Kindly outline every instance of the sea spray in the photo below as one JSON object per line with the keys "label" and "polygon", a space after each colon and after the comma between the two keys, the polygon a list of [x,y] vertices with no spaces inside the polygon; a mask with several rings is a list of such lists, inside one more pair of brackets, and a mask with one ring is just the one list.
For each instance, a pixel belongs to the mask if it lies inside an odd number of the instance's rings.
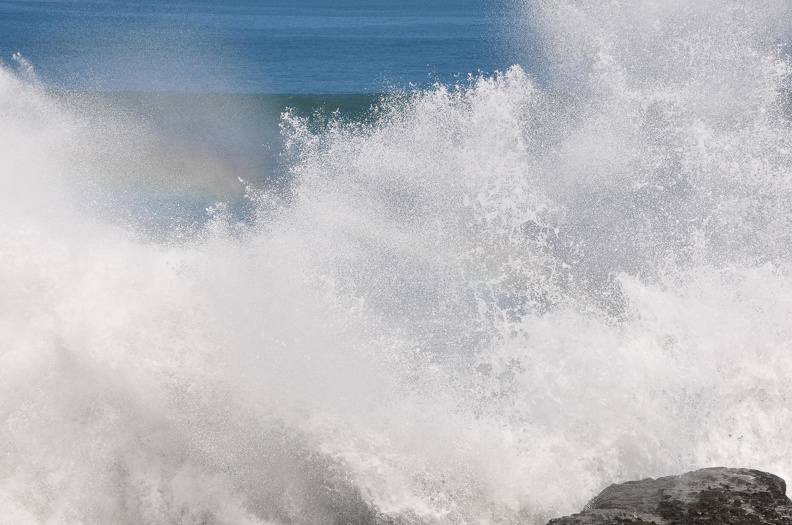
{"label": "sea spray", "polygon": [[[531,26],[539,29],[549,73],[540,85],[521,69],[384,100],[375,117],[358,123],[331,122],[320,130],[292,112],[282,118],[291,180],[287,188],[265,189],[162,147],[146,124],[110,108],[90,114],[8,69],[0,69],[0,188],[4,197],[0,235],[0,513],[8,523],[537,523],[575,510],[608,483],[719,464],[763,468],[790,479],[789,447],[792,341],[789,245],[791,137],[787,105],[788,60],[779,43],[791,20],[783,2],[577,2],[557,0],[530,4]],[[254,213],[242,216],[220,203],[190,228],[156,219],[118,194],[177,198],[197,180],[223,198],[246,193]]]}

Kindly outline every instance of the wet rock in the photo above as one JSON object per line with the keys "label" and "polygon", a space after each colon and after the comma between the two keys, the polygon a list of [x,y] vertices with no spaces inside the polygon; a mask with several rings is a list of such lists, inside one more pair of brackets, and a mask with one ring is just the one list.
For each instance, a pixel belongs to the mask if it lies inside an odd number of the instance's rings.
{"label": "wet rock", "polygon": [[792,501],[785,496],[786,488],[784,480],[774,475],[756,470],[723,468],[708,468],[681,475],[635,481],[610,486],[589,502],[581,513],[552,520],[547,525],[770,525],[792,525]]}

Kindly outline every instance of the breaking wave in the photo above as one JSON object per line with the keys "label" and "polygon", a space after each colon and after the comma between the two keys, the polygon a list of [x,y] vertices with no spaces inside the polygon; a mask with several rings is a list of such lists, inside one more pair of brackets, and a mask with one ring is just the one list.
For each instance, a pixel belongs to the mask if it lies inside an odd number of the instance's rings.
{"label": "breaking wave", "polygon": [[[756,467],[792,478],[789,443],[792,363],[792,134],[788,106],[790,62],[782,42],[790,28],[790,7],[782,1],[622,2],[549,0],[528,5],[525,16],[545,57],[546,77],[540,86],[519,67],[455,86],[388,96],[365,121],[330,120],[323,127],[288,111],[282,121],[289,182],[274,189],[241,181],[217,159],[164,145],[146,123],[111,106],[90,108],[42,88],[24,58],[0,69],[0,399],[0,514],[7,523],[339,524],[344,523],[537,523],[574,511],[607,483],[715,465]],[[182,201],[197,195],[247,200],[246,213],[218,203],[198,223],[159,217],[145,202]]]}

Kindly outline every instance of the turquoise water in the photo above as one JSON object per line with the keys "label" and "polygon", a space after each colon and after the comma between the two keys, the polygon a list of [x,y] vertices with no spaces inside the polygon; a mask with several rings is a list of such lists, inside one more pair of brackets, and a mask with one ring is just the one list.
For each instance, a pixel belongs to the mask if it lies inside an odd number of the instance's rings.
{"label": "turquoise water", "polygon": [[[200,225],[208,219],[206,208],[218,202],[227,203],[234,214],[243,220],[249,220],[251,210],[240,179],[259,188],[285,192],[291,183],[290,165],[296,160],[295,154],[286,150],[281,118],[286,113],[305,119],[313,130],[319,130],[329,122],[348,123],[364,123],[373,121],[384,100],[397,96],[377,93],[336,95],[215,93],[133,92],[118,91],[106,92],[58,91],[57,98],[62,104],[83,118],[102,122],[110,119],[125,137],[124,141],[149,152],[152,161],[138,156],[121,166],[110,168],[104,183],[103,200],[113,205],[110,213],[151,231],[167,232],[172,221]],[[197,159],[213,168],[207,172],[184,159]]]}

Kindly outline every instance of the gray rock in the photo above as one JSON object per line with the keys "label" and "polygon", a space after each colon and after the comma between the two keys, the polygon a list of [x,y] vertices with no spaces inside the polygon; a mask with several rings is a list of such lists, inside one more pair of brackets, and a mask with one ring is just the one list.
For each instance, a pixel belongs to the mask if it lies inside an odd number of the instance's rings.
{"label": "gray rock", "polygon": [[635,481],[610,486],[589,502],[581,513],[552,520],[547,525],[766,525],[792,525],[792,501],[785,496],[786,488],[784,480],[774,475],[756,470],[723,468],[708,468],[681,475]]}

